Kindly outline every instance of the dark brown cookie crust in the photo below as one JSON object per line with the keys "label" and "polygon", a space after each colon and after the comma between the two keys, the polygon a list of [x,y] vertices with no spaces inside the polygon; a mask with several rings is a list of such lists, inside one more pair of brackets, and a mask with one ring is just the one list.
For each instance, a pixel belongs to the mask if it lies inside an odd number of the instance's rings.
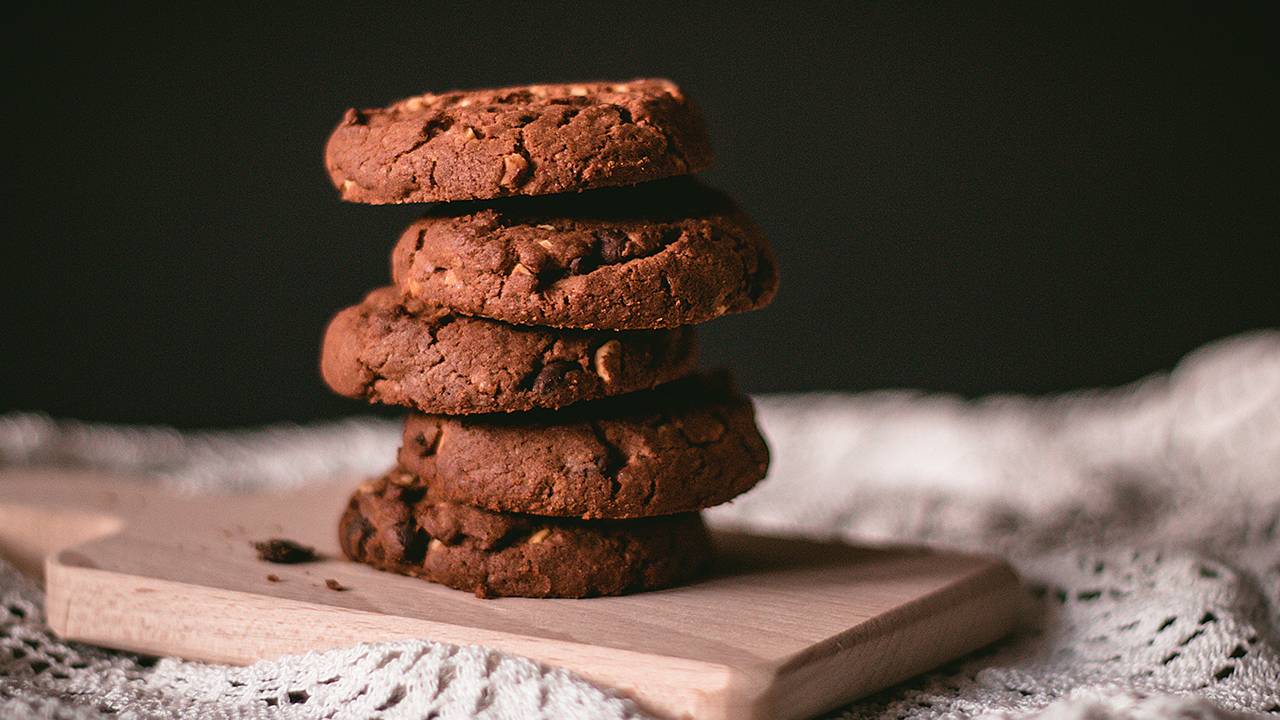
{"label": "dark brown cookie crust", "polygon": [[507,596],[573,598],[630,593],[669,586],[692,578],[710,557],[710,542],[701,518],[693,513],[652,519],[591,522],[497,513],[429,499],[411,477],[397,471],[361,486],[352,497],[339,525],[339,540],[346,557],[381,569],[418,577],[486,597]]}
{"label": "dark brown cookie crust", "polygon": [[583,518],[636,518],[693,511],[723,503],[752,488],[767,473],[769,451],[755,424],[751,400],[730,390],[722,376],[696,376],[647,392],[574,406],[555,412],[535,412],[518,415],[454,417],[415,414],[406,419],[399,459],[401,467],[422,479],[434,498],[500,511]]}
{"label": "dark brown cookie crust", "polygon": [[472,203],[441,205],[408,227],[393,252],[393,276],[403,292],[465,313],[514,323],[579,328],[634,329],[667,328],[704,322],[728,314],[762,308],[774,298],[779,277],[770,246],[755,225],[723,195],[684,178],[632,188],[603,190],[581,195],[512,199],[479,205]]}
{"label": "dark brown cookie crust", "polygon": [[516,326],[491,320],[457,316],[444,309],[409,299],[403,301],[394,286],[373,291],[361,304],[343,310],[331,320],[322,345],[321,372],[327,384],[340,395],[367,398],[370,402],[403,405],[428,413],[457,414],[524,411],[535,408],[557,408],[577,402],[642,390],[689,374],[696,360],[692,327],[664,331],[578,331]]}
{"label": "dark brown cookie crust", "polygon": [[402,100],[384,109],[348,110],[326,145],[325,159],[331,179],[346,201],[378,204],[486,199],[514,195],[537,195],[632,184],[704,170],[712,162],[709,141],[700,116],[675,84],[662,79],[639,79],[626,82],[535,85],[423,95]]}

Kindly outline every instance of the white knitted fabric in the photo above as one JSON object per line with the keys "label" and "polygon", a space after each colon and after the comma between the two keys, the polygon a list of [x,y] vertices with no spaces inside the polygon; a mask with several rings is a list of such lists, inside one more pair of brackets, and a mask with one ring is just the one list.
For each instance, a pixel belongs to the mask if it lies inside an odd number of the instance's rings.
{"label": "white knitted fabric", "polygon": [[[990,649],[835,713],[842,718],[1036,717],[1045,720],[1280,715],[1280,331],[1225,340],[1190,356],[1174,372],[1119,389],[1044,399],[1001,397],[974,402],[910,392],[773,396],[758,400],[760,421],[775,453],[771,477],[757,490],[709,514],[716,524],[869,542],[900,541],[1001,552],[1015,564],[1028,586],[1022,630]],[[241,668],[133,656],[59,641],[42,624],[39,590],[5,566],[0,571],[0,717],[293,718],[645,718],[635,705],[570,674],[479,648],[457,648],[425,639],[289,657]],[[376,472],[392,457],[398,437],[394,422],[368,420],[240,433],[182,434],[162,429],[124,429],[53,422],[37,415],[0,415],[0,463],[88,464],[137,471],[195,492],[296,484],[338,473]]]}

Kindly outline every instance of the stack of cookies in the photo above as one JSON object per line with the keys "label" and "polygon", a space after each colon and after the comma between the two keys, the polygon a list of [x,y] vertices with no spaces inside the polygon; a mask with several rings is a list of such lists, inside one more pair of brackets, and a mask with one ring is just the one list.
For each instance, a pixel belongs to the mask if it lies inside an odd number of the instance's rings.
{"label": "stack of cookies", "polygon": [[654,589],[686,581],[705,565],[711,546],[698,511],[745,493],[764,476],[769,459],[748,399],[735,391],[726,373],[697,373],[693,324],[767,305],[776,291],[777,270],[767,241],[729,199],[689,177],[710,165],[709,141],[697,112],[675,85],[662,79],[627,82],[531,86],[414,97],[377,110],[349,110],[327,143],[326,167],[345,200],[366,203],[435,203],[403,233],[392,254],[393,283],[336,315],[325,333],[321,369],[328,386],[342,395],[410,407],[395,468],[357,488],[340,523],[341,545],[350,559],[474,592],[479,596],[584,597]]}

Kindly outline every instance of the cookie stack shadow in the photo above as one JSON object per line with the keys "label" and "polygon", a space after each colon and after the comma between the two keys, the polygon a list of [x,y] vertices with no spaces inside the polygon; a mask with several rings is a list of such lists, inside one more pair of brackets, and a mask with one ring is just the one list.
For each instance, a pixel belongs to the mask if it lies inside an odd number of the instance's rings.
{"label": "cookie stack shadow", "polygon": [[658,79],[619,83],[541,85],[418,96],[378,110],[349,110],[328,141],[325,164],[344,200],[367,203],[434,203],[402,235],[392,254],[393,283],[334,316],[325,334],[321,363],[324,380],[338,394],[411,408],[395,468],[356,489],[339,525],[341,546],[350,559],[486,596],[581,597],[656,589],[689,580],[706,564],[712,548],[699,511],[750,490],[765,474],[769,458],[748,398],[735,391],[727,372],[697,372],[694,324],[767,305],[777,288],[777,270],[770,248],[756,227],[730,200],[690,177],[710,164],[709,139],[695,110],[675,85]]}

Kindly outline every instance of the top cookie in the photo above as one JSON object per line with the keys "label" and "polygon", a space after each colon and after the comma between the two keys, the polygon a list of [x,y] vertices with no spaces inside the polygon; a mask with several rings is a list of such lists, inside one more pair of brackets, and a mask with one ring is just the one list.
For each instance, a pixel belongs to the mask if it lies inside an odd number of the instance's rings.
{"label": "top cookie", "polygon": [[402,100],[384,109],[349,110],[328,140],[325,155],[328,172],[344,200],[372,204],[450,201],[520,195],[539,195],[624,185],[701,171],[712,163],[709,141],[700,116],[675,84],[663,79],[639,79],[626,82],[535,85],[423,95]]}
{"label": "top cookie", "polygon": [[727,197],[689,178],[675,178],[631,188],[599,190],[584,194],[438,205],[405,230],[392,255],[394,279],[405,294],[452,308],[456,312],[524,325],[613,330],[666,328],[699,323],[727,314],[759,309],[772,301],[778,281],[776,264],[769,244],[754,224]]}

